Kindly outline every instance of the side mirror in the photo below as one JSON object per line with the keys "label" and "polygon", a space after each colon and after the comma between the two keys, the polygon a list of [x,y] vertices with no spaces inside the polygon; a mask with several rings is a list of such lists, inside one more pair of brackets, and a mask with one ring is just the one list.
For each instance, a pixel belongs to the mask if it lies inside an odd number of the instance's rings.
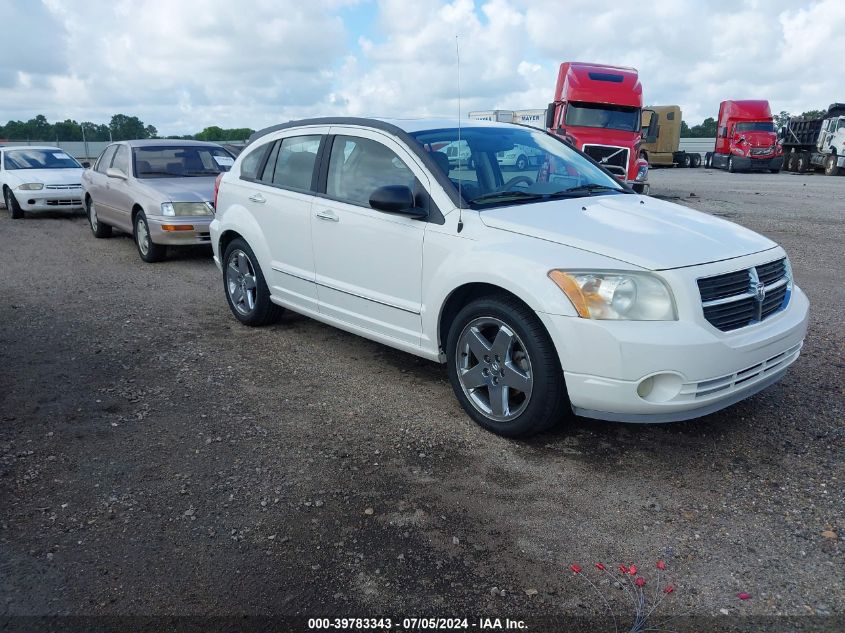
{"label": "side mirror", "polygon": [[87,161],[84,161],[80,164],[86,169],[91,167],[91,163]]}
{"label": "side mirror", "polygon": [[369,199],[370,206],[374,209],[379,211],[404,215],[415,218],[425,218],[428,214],[426,210],[419,208],[415,206],[414,196],[410,188],[406,186],[396,185],[390,185],[381,187],[373,191]]}
{"label": "side mirror", "polygon": [[555,103],[550,103],[547,108],[546,113],[545,125],[546,129],[553,129],[554,125]]}
{"label": "side mirror", "polygon": [[121,169],[111,167],[106,170],[106,176],[110,178],[115,178],[123,180],[127,180],[127,176]]}

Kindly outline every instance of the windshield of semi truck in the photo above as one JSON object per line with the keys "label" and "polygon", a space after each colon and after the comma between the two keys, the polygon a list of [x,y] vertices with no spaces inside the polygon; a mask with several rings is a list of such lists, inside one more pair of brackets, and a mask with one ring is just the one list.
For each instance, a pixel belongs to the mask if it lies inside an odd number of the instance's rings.
{"label": "windshield of semi truck", "polygon": [[566,107],[564,121],[567,126],[604,128],[635,132],[640,130],[641,118],[641,110],[635,107],[619,106],[614,106],[606,104],[591,104],[570,102]]}
{"label": "windshield of semi truck", "polygon": [[771,122],[742,122],[736,124],[735,131],[738,132],[774,132],[774,124]]}
{"label": "windshield of semi truck", "polygon": [[411,134],[431,156],[437,166],[470,207],[480,209],[492,207],[546,201],[550,199],[631,193],[616,179],[572,147],[561,140],[542,131],[518,126],[493,126],[440,129],[415,132]]}

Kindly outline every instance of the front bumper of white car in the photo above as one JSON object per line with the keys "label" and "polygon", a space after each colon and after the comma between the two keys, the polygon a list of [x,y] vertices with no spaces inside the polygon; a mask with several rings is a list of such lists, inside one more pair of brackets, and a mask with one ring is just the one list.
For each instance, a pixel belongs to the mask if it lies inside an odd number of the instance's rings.
{"label": "front bumper of white car", "polygon": [[75,187],[60,185],[49,185],[39,190],[29,190],[13,189],[14,196],[22,210],[29,211],[70,210],[83,208],[83,190],[81,186]]}
{"label": "front bumper of white car", "polygon": [[807,331],[809,301],[799,287],[793,285],[786,307],[762,321],[725,333],[704,320],[700,306],[698,315],[682,314],[678,321],[614,321],[545,314],[540,315],[558,350],[573,411],[578,415],[603,420],[649,423],[679,421],[703,416],[745,399],[777,381],[798,357]]}

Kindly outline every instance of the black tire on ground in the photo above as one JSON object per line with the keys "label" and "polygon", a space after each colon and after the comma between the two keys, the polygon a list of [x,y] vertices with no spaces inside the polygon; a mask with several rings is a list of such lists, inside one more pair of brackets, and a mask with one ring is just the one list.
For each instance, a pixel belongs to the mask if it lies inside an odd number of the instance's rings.
{"label": "black tire on ground", "polygon": [[154,243],[150,237],[149,226],[143,210],[138,210],[133,219],[133,236],[139,255],[144,262],[151,263],[155,263],[163,260],[166,255],[166,246]]}
{"label": "black tire on ground", "polygon": [[[284,312],[284,308],[273,303],[270,298],[270,292],[256,257],[247,243],[242,238],[237,238],[228,243],[223,256],[223,279],[224,293],[231,311],[240,322],[249,326],[263,326],[277,321]],[[247,290],[249,291],[252,301],[247,301]],[[246,287],[252,284],[252,288]]]}
{"label": "black tire on ground", "polygon": [[[448,375],[457,399],[471,418],[482,427],[494,433],[508,437],[528,436],[547,429],[560,420],[569,409],[565,383],[555,347],[544,327],[532,310],[510,296],[492,296],[480,298],[466,305],[453,320],[448,333],[446,351]],[[490,400],[493,393],[501,393],[507,400],[508,412],[513,403],[512,420],[498,420],[491,416],[494,410]],[[460,377],[472,372],[461,371],[461,363],[471,364],[474,357],[477,362],[470,369],[479,370],[487,383],[475,388],[465,388]],[[490,352],[480,357],[465,344],[459,350],[459,342],[476,331],[486,340],[485,349]],[[531,386],[529,395],[511,386],[506,392],[499,383],[507,384],[509,373],[510,379],[530,377]],[[499,342],[498,334],[506,330],[513,335],[509,338],[506,331],[503,339],[512,341],[504,356],[499,355],[503,350],[494,343]],[[486,398],[490,411],[484,412],[481,408]],[[480,406],[467,393],[481,401]]]}
{"label": "black tire on ground", "polygon": [[112,234],[112,227],[101,222],[98,218],[96,212],[96,208],[91,198],[87,197],[85,201],[85,211],[88,218],[89,224],[93,234],[97,238],[109,238]]}
{"label": "black tire on ground", "polygon": [[9,212],[12,219],[21,219],[24,217],[24,213],[17,201],[14,195],[7,186],[4,191],[4,202],[6,207]]}
{"label": "black tire on ground", "polygon": [[806,172],[808,168],[808,157],[805,152],[801,152],[797,157],[796,162],[796,172],[802,173]]}
{"label": "black tire on ground", "polygon": [[705,155],[704,160],[705,168],[709,169],[712,168],[712,153],[708,152]]}
{"label": "black tire on ground", "polygon": [[699,153],[696,153],[692,154],[692,167],[695,168],[699,168],[701,164],[701,156]]}
{"label": "black tire on ground", "polygon": [[784,169],[789,172],[793,172],[796,171],[796,161],[797,157],[794,152],[790,152],[785,158],[784,163]]}
{"label": "black tire on ground", "polygon": [[736,171],[735,167],[734,166],[733,158],[731,155],[728,159],[727,166],[727,171],[731,173],[735,173]]}
{"label": "black tire on ground", "polygon": [[684,153],[683,162],[683,167],[688,168],[692,167],[692,155],[689,153]]}
{"label": "black tire on ground", "polygon": [[832,176],[842,175],[842,169],[837,166],[837,155],[831,154],[825,159],[824,166],[824,171],[825,175]]}
{"label": "black tire on ground", "polygon": [[780,172],[780,169],[770,169],[770,171],[772,174],[776,174]]}

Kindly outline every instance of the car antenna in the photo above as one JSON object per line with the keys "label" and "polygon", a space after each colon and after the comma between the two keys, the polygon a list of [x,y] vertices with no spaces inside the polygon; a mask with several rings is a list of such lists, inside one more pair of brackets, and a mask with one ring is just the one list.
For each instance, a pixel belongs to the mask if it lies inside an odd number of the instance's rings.
{"label": "car antenna", "polygon": [[[457,79],[457,98],[458,120],[458,135],[457,144],[458,166],[460,166],[460,161],[461,123],[461,98],[460,75],[459,36],[456,34],[455,38],[456,42]],[[458,205],[459,211],[459,218],[457,226],[457,232],[459,233],[463,230],[462,213],[463,201],[462,194],[461,181],[459,177],[458,181],[459,197]]]}

